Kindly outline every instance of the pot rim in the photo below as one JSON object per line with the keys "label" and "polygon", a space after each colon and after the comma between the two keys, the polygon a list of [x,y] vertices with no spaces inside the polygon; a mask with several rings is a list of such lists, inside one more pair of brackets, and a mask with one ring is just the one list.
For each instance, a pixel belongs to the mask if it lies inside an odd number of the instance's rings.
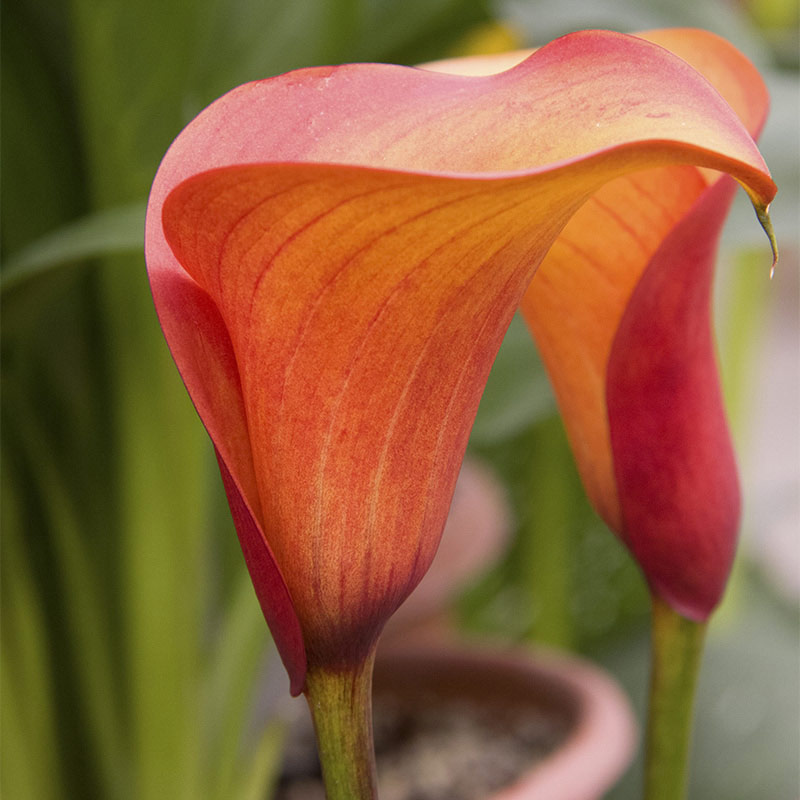
{"label": "pot rim", "polygon": [[485,642],[476,643],[436,642],[428,640],[402,643],[394,641],[379,649],[375,673],[375,687],[380,690],[390,674],[409,685],[421,679],[451,684],[456,680],[460,689],[470,682],[476,684],[483,698],[494,689],[508,696],[517,691],[530,689],[545,705],[558,708],[574,723],[571,731],[559,747],[519,777],[516,782],[492,794],[490,800],[596,800],[613,785],[631,762],[638,743],[638,729],[629,699],[614,680],[600,668],[579,657],[543,647],[498,646]]}

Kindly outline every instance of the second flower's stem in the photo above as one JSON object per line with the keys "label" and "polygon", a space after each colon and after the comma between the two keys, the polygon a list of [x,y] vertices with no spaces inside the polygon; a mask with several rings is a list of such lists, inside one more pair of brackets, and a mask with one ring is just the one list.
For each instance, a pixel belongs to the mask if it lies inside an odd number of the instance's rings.
{"label": "second flower's stem", "polygon": [[309,670],[305,693],[313,720],[327,800],[376,800],[377,795],[372,723],[372,673],[374,658],[374,651],[364,663],[348,670]]}
{"label": "second flower's stem", "polygon": [[695,689],[701,661],[706,624],[691,621],[683,617],[658,598],[653,597],[652,627],[652,661],[645,761],[645,800],[684,800],[686,792]]}

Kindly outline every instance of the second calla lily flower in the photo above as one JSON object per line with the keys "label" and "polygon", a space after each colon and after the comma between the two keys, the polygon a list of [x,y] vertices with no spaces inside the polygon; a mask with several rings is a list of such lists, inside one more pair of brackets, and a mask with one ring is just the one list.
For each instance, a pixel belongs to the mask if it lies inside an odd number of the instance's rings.
{"label": "second calla lily flower", "polygon": [[[697,621],[705,620],[720,600],[735,553],[740,503],[736,466],[721,396],[710,315],[716,244],[734,193],[735,182],[718,174],[689,166],[673,166],[622,177],[600,189],[572,218],[544,260],[521,305],[551,375],[585,485],[596,509],[631,549],[654,592],[685,617]],[[684,58],[704,74],[737,113],[755,138],[766,120],[768,97],[761,77],[749,61],[726,41],[703,31],[669,30],[641,34]]]}
{"label": "second calla lily flower", "polygon": [[[415,586],[434,555],[483,386],[506,327],[542,259],[575,211],[602,186],[631,172],[669,165],[694,165],[730,173],[743,184],[759,209],[767,207],[775,188],[746,126],[710,84],[685,62],[649,41],[607,32],[582,32],[555,41],[509,71],[481,78],[375,64],[307,69],[239,87],[209,107],[183,131],[166,155],[153,186],[148,209],[146,254],[155,303],[173,356],[214,444],[248,568],[296,693],[305,686],[307,669],[348,669],[367,659],[385,621]],[[676,180],[700,180],[703,174],[677,167]]]}

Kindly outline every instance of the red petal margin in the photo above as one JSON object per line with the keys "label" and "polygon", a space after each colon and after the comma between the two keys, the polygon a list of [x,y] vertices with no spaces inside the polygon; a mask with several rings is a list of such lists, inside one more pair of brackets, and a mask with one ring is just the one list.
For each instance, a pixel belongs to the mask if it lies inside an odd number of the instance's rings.
{"label": "red petal margin", "polygon": [[638,561],[653,591],[686,617],[700,622],[708,617],[721,598],[734,557],[740,510],[740,498],[735,457],[726,421],[715,354],[711,318],[711,297],[717,241],[735,191],[735,183],[726,175],[705,191],[656,252],[632,295],[614,340],[607,371],[607,405],[616,479],[622,516],[621,534]]}
{"label": "red petal margin", "polygon": [[291,695],[296,696],[303,691],[307,666],[301,630],[287,588],[264,536],[243,498],[223,460],[215,449],[222,479],[243,554],[263,613],[290,678]]}
{"label": "red petal margin", "polygon": [[[248,568],[254,577],[255,590],[269,625],[274,641],[289,674],[292,694],[300,693],[305,682],[306,658],[299,621],[288,599],[288,591],[254,514],[260,515],[260,507],[251,507],[258,499],[238,368],[228,332],[215,303],[183,270],[172,268],[172,255],[161,234],[161,217],[148,212],[147,227],[158,232],[147,236],[148,272],[161,324],[174,358],[185,383],[191,387],[191,398],[199,416],[210,433]],[[255,576],[264,576],[264,583],[255,580]]]}

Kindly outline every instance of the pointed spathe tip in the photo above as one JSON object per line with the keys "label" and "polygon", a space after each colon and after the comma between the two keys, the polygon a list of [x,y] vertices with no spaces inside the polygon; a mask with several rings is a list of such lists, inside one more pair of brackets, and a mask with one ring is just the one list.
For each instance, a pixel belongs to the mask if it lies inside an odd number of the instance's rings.
{"label": "pointed spathe tip", "polygon": [[772,223],[769,214],[769,205],[761,205],[754,202],[754,207],[759,221],[769,240],[772,251],[773,258],[770,273],[770,279],[774,276],[775,269],[778,261],[779,255],[777,242]]}

